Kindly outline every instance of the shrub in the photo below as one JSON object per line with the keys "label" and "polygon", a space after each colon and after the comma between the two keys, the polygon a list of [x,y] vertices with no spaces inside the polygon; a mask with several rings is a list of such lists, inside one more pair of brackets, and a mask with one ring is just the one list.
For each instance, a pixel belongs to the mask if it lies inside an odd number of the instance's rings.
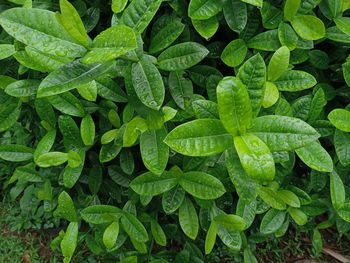
{"label": "shrub", "polygon": [[[350,116],[349,107],[350,63],[347,57],[350,39],[349,3],[341,0],[275,0],[271,1],[253,0],[192,0],[188,3],[184,0],[114,0],[107,5],[104,1],[60,0],[59,4],[49,1],[11,0],[1,4],[0,23],[2,27],[0,50],[2,62],[0,81],[0,147],[1,171],[5,194],[20,201],[22,223],[17,228],[64,228],[52,243],[52,249],[61,249],[65,263],[70,262],[78,245],[85,245],[93,254],[125,262],[208,262],[212,248],[222,244],[244,257],[244,262],[257,262],[254,253],[255,244],[273,237],[282,237],[291,226],[312,236],[316,255],[322,250],[322,237],[319,230],[335,225],[341,235],[350,229],[349,177],[350,157]],[[322,215],[328,220],[320,222],[317,215]],[[29,222],[24,218],[36,218]]]}

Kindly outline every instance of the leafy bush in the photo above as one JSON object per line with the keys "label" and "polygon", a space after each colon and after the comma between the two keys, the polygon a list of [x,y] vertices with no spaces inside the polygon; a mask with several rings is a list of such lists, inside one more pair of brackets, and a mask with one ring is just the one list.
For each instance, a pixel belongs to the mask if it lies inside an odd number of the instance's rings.
{"label": "leafy bush", "polygon": [[213,262],[210,253],[215,246],[225,245],[235,254],[238,262],[258,262],[254,255],[255,244],[283,236],[291,226],[308,233],[312,239],[316,256],[322,249],[322,237],[319,230],[335,225],[341,235],[350,229],[349,179],[350,157],[350,110],[348,104],[350,96],[350,62],[347,57],[350,40],[349,2],[344,0],[275,0],[271,1],[253,0],[192,0],[188,3],[184,0],[114,0],[108,4],[98,0],[52,1],[10,0],[1,4],[0,67],[0,137],[1,179],[4,184],[4,193],[11,198],[20,200],[22,222],[16,228],[57,228],[67,226],[52,243],[52,249],[61,249],[65,263],[70,262],[78,245],[86,245],[91,252],[113,262]]}

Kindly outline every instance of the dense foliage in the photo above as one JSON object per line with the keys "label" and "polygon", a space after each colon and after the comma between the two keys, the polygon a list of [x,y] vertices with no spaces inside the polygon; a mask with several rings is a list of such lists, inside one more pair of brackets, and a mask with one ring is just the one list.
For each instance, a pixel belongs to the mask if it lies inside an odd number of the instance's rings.
{"label": "dense foliage", "polygon": [[21,212],[12,222],[12,227],[18,229],[62,229],[50,247],[61,250],[65,263],[70,262],[78,246],[85,247],[104,262],[182,262],[214,262],[212,248],[227,246],[238,262],[258,262],[254,255],[256,244],[274,238],[280,238],[292,227],[309,234],[316,256],[322,249],[322,238],[319,229],[335,226],[340,234],[350,231],[349,173],[350,169],[350,61],[347,56],[350,46],[350,2],[346,0],[168,0],[113,0],[109,2],[96,0],[55,1],[47,0],[9,0],[0,4],[0,60],[0,175],[4,196],[19,201]]}

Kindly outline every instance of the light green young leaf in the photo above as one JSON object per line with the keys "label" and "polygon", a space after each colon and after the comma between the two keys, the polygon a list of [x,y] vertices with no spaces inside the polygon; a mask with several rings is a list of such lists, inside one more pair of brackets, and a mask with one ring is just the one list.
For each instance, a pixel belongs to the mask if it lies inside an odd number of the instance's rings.
{"label": "light green young leaf", "polygon": [[221,215],[217,215],[214,219],[215,222],[225,228],[231,230],[243,231],[246,227],[246,221],[241,217],[237,215],[229,214],[219,214]]}
{"label": "light green young leaf", "polygon": [[144,119],[139,117],[135,117],[128,123],[125,129],[125,131],[123,135],[123,146],[125,147],[129,147],[133,145],[136,141],[140,134],[144,132],[148,129],[147,123]]}
{"label": "light green young leaf", "polygon": [[304,90],[312,87],[317,84],[316,78],[307,72],[295,70],[290,70],[281,75],[274,83],[280,91],[287,91],[292,92]]}
{"label": "light green young leaf", "polygon": [[275,209],[280,210],[285,210],[286,208],[286,204],[280,197],[276,191],[270,188],[266,187],[260,187],[258,191],[259,197],[268,205]]}
{"label": "light green young leaf", "polygon": [[266,71],[266,66],[264,61],[260,54],[260,52],[247,60],[240,68],[237,75],[238,77],[247,88],[249,96],[251,103],[253,114],[254,117],[257,116],[260,110],[264,95],[265,91]]}
{"label": "light green young leaf", "polygon": [[325,27],[323,23],[320,19],[315,16],[311,15],[301,15],[294,17],[291,21],[291,23],[294,29],[298,35],[302,38],[306,40],[317,40],[324,37],[325,35]]}
{"label": "light green young leaf", "polygon": [[56,130],[50,130],[39,142],[34,152],[34,157],[35,163],[39,156],[45,153],[48,153],[52,147],[54,143],[56,136]]}
{"label": "light green young leaf", "polygon": [[206,235],[205,244],[205,255],[210,254],[216,242],[217,230],[217,225],[215,221],[212,221],[210,224],[208,231]]}
{"label": "light green young leaf", "polygon": [[222,7],[222,3],[218,0],[191,0],[189,5],[188,12],[188,16],[193,19],[201,20],[205,20],[210,18],[212,17],[221,11]]}
{"label": "light green young leaf", "polygon": [[333,125],[338,129],[345,132],[350,132],[350,112],[344,109],[334,109],[329,113],[328,118]]}
{"label": "light green young leaf", "polygon": [[308,122],[312,124],[318,119],[324,107],[327,103],[327,101],[325,95],[325,94],[322,88],[319,88],[315,93],[311,102],[309,115],[308,118]]}
{"label": "light green young leaf", "polygon": [[245,58],[248,50],[244,40],[240,39],[235,39],[228,44],[223,51],[221,55],[221,60],[227,65],[231,67],[235,67],[241,64]]}
{"label": "light green young leaf", "polygon": [[78,223],[76,222],[71,222],[68,226],[68,227],[60,244],[60,246],[64,259],[63,263],[68,263],[70,262],[75,250],[77,245],[78,235]]}
{"label": "light green young leaf", "polygon": [[227,132],[219,120],[209,119],[200,119],[198,120],[191,121],[177,127],[168,134],[164,141],[165,143],[176,151],[182,154],[192,156],[209,156],[218,153],[222,152],[226,149],[232,146],[232,136],[229,134]]}
{"label": "light green young leaf", "polygon": [[89,101],[96,101],[97,97],[97,87],[96,80],[95,82],[94,80],[82,85],[79,85],[76,87],[79,94],[85,99]]}
{"label": "light green young leaf", "polygon": [[252,109],[247,89],[245,85],[236,77],[226,77],[220,81],[217,87],[217,95],[219,112],[220,118],[226,130],[234,136],[245,134],[247,127],[251,126],[252,116]]}
{"label": "light green young leaf", "polygon": [[256,258],[249,248],[246,248],[244,251],[244,263],[258,263],[258,262]]}
{"label": "light green young leaf", "polygon": [[163,127],[158,130],[149,130],[143,133],[140,137],[140,147],[141,155],[143,162],[148,170],[157,175],[161,175],[164,171],[168,162],[169,154],[169,148],[163,141],[167,134],[167,130]]}
{"label": "light green young leaf", "polygon": [[39,156],[36,161],[36,164],[41,167],[48,167],[57,166],[62,164],[68,161],[68,155],[67,153],[59,152],[47,152],[49,153],[45,153]]}
{"label": "light green young leaf", "polygon": [[199,227],[198,217],[195,208],[192,203],[190,199],[186,198],[185,198],[180,207],[179,212],[179,221],[181,228],[186,235],[190,238],[194,240],[196,239],[198,233]]}
{"label": "light green young leaf", "polygon": [[287,210],[290,215],[297,224],[301,226],[306,224],[307,222],[307,215],[301,210],[296,208],[290,207]]}
{"label": "light green young leaf", "polygon": [[112,4],[111,7],[113,12],[117,14],[118,13],[122,12],[126,6],[128,2],[128,0],[112,0]]}
{"label": "light green young leaf", "polygon": [[114,206],[106,205],[92,205],[80,211],[80,214],[83,220],[84,220],[88,223],[95,224],[101,224],[112,223],[112,222],[117,220],[121,217],[123,213],[122,210]]}
{"label": "light green young leaf", "polygon": [[258,7],[262,7],[263,3],[263,0],[243,0],[241,1]]}
{"label": "light green young leaf", "polygon": [[283,200],[286,204],[292,207],[299,208],[300,206],[300,201],[297,195],[292,192],[293,191],[286,190],[282,189],[284,190],[278,190],[277,193],[278,197]]}
{"label": "light green young leaf", "polygon": [[82,62],[88,64],[99,63],[103,63],[109,60],[111,60],[125,54],[129,51],[133,50],[137,47],[136,36],[132,28],[122,25],[117,25],[107,29],[103,31],[93,40],[90,51],[83,57]]}
{"label": "light green young leaf", "polygon": [[158,110],[161,106],[163,102],[165,94],[165,90],[162,78],[156,66],[152,64],[149,60],[144,59],[132,65],[132,82],[136,93],[141,102],[148,107],[152,109]]}
{"label": "light green young leaf", "polygon": [[71,36],[84,46],[87,47],[89,43],[89,38],[86,32],[86,30],[82,21],[77,11],[71,3],[70,3],[66,0],[60,0],[59,2],[60,6],[61,14],[56,14],[56,17],[58,20],[63,26]]}
{"label": "light green young leaf", "polygon": [[168,71],[172,71],[183,70],[191,67],[197,64],[201,61],[208,55],[209,51],[203,46],[195,42],[184,42],[170,47],[161,53],[158,58],[158,65],[160,69]]}
{"label": "light green young leaf", "polygon": [[0,44],[0,60],[4,59],[11,56],[15,54],[16,52],[15,46],[10,44]]}
{"label": "light green young leaf", "polygon": [[321,145],[318,141],[314,141],[306,146],[296,149],[295,151],[300,159],[307,165],[311,168],[318,171],[325,172],[332,172],[333,170],[333,163],[332,159],[328,153]]}
{"label": "light green young leaf", "polygon": [[277,50],[273,55],[269,63],[268,68],[268,80],[270,81],[274,81],[278,79],[288,68],[289,64],[290,52],[288,47],[284,46],[283,46]]}
{"label": "light green young leaf", "polygon": [[265,143],[256,136],[252,134],[245,134],[245,135],[234,137],[234,144],[236,149],[242,165],[247,174],[251,177],[259,181],[266,181],[273,180],[275,176],[275,167],[273,157],[269,149]]}
{"label": "light green young leaf", "polygon": [[75,168],[79,167],[82,163],[83,161],[80,156],[78,152],[70,150],[67,155],[68,159],[68,163],[69,167],[74,168]]}
{"label": "light green young leaf", "polygon": [[340,162],[343,166],[347,166],[350,165],[350,135],[347,133],[343,132],[339,130],[336,130],[334,136],[334,148],[335,146],[336,153]]}
{"label": "light green young leaf", "polygon": [[268,108],[274,105],[278,100],[280,96],[279,90],[277,89],[276,85],[272,82],[266,82],[265,85],[265,92],[264,97],[262,102],[262,106],[265,108]]}
{"label": "light green young leaf", "polygon": [[103,74],[109,71],[115,62],[111,61],[104,64],[85,65],[81,61],[77,60],[73,62],[68,64],[58,69],[49,74],[41,83],[38,90],[37,94],[37,98],[50,96],[63,93],[84,84],[86,84]]}
{"label": "light green young leaf", "polygon": [[178,179],[172,175],[168,172],[164,172],[162,175],[158,176],[149,172],[147,172],[137,177],[131,182],[130,187],[137,193],[141,195],[152,196],[157,195],[170,190],[178,184]]}
{"label": "light green young leaf", "polygon": [[102,237],[103,242],[107,249],[108,248],[112,248],[116,243],[119,233],[119,222],[117,221],[113,222],[105,229],[105,230],[103,234],[103,239]]}
{"label": "light green young leaf", "polygon": [[280,42],[283,46],[287,46],[291,51],[295,49],[297,46],[298,41],[298,37],[294,30],[293,29],[289,24],[281,22],[279,25],[278,30],[278,35]]}
{"label": "light green young leaf", "polygon": [[288,151],[300,148],[307,145],[312,142],[317,140],[320,136],[316,130],[311,126],[305,122],[299,119],[285,116],[271,115],[259,117],[253,120],[252,125],[249,131],[257,136],[266,143],[271,151]]}
{"label": "light green young leaf", "polygon": [[44,9],[26,8],[11,8],[1,13],[0,18],[0,23],[7,33],[9,34],[19,41],[25,44],[45,53],[65,57],[76,57],[84,55],[86,49],[78,43],[75,39],[71,37],[61,24],[56,20],[55,13]]}
{"label": "light green young leaf", "polygon": [[203,172],[196,172],[189,172],[182,174],[179,178],[179,184],[189,193],[195,197],[206,200],[212,199],[216,199],[223,195],[226,191],[223,185],[220,180],[213,176],[207,173]]}
{"label": "light green young leaf", "polygon": [[125,231],[131,238],[140,242],[147,242],[149,238],[148,239],[148,234],[145,228],[142,224],[137,218],[137,217],[132,214],[125,212],[124,212],[122,217],[121,219],[121,223]]}
{"label": "light green young leaf", "polygon": [[278,38],[278,31],[279,30],[276,29],[272,30],[266,31],[256,35],[247,42],[248,49],[249,48],[251,48],[266,51],[276,51],[281,45]]}

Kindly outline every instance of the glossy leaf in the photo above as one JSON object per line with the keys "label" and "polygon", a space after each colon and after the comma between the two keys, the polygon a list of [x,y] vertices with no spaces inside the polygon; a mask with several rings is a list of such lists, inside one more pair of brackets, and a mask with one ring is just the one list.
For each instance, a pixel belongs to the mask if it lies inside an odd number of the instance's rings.
{"label": "glossy leaf", "polygon": [[20,162],[29,160],[33,158],[33,154],[34,150],[28,147],[21,145],[10,144],[6,145],[0,145],[0,159],[1,159],[12,162]]}
{"label": "glossy leaf", "polygon": [[203,20],[208,19],[220,12],[222,7],[220,1],[218,0],[210,0],[212,1],[204,0],[191,0],[189,5],[188,12],[189,17],[193,19]]}
{"label": "glossy leaf", "polygon": [[328,118],[333,125],[338,129],[345,132],[350,132],[350,112],[344,109],[334,109],[329,113]]}
{"label": "glossy leaf", "polygon": [[85,145],[93,145],[94,140],[95,136],[95,125],[91,115],[86,115],[82,120],[80,128],[81,137]]}
{"label": "glossy leaf", "polygon": [[292,19],[291,23],[294,29],[299,36],[306,40],[317,40],[324,37],[325,35],[325,27],[323,23],[320,19],[315,16],[309,15],[300,15]]}
{"label": "glossy leaf", "polygon": [[270,81],[274,81],[278,79],[287,69],[289,65],[289,62],[290,52],[288,48],[289,47],[283,46],[277,50],[272,56],[268,66],[268,80]]}
{"label": "glossy leaf", "polygon": [[290,70],[281,75],[274,83],[280,91],[299,91],[313,87],[317,83],[315,78],[310,74],[303,71],[294,70]]}
{"label": "glossy leaf", "polygon": [[221,55],[221,60],[227,65],[231,67],[235,67],[241,64],[245,58],[247,53],[247,47],[245,43],[242,39],[237,39],[232,41],[226,46]]}
{"label": "glossy leaf", "polygon": [[179,221],[181,228],[186,235],[190,238],[194,240],[197,236],[199,228],[198,217],[195,209],[190,199],[186,198],[185,198],[180,207],[179,212]]}

